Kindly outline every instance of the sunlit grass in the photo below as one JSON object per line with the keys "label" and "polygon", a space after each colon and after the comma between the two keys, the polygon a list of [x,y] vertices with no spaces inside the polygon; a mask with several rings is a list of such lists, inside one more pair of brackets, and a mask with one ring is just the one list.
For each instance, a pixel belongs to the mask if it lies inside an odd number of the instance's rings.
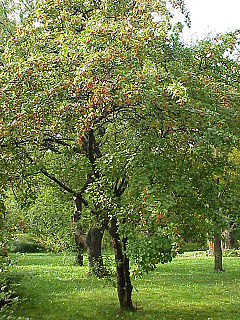
{"label": "sunlit grass", "polygon": [[165,319],[172,320],[176,319],[227,320],[240,320],[240,258],[224,258],[225,273],[213,273],[213,259],[203,256],[197,257],[184,255],[178,257],[171,263],[159,266],[155,272],[133,281],[134,288],[133,295],[133,300],[138,312],[119,314],[118,303],[116,288],[112,285],[114,277],[110,277],[112,281],[100,280],[88,275],[87,265],[79,267],[74,264],[74,257],[70,255],[40,254],[26,254],[19,262],[15,269],[21,277],[21,285],[18,291],[23,299],[15,313],[16,317],[28,318],[32,320],[77,320],[138,319]]}

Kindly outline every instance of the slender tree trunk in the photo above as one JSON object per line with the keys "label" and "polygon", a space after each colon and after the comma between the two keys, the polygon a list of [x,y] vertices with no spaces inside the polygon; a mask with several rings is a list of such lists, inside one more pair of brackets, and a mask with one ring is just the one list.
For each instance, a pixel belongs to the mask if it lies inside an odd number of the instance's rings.
{"label": "slender tree trunk", "polygon": [[133,288],[131,282],[129,268],[129,260],[124,252],[126,244],[126,239],[121,240],[117,231],[117,219],[113,218],[111,222],[111,226],[109,230],[110,236],[111,234],[112,241],[115,257],[116,264],[117,284],[118,297],[120,305],[120,311],[133,311],[134,309],[132,302],[132,290]]}
{"label": "slender tree trunk", "polygon": [[[221,232],[216,231],[218,230],[217,219],[216,219],[215,223],[214,242],[214,256],[215,260],[214,267],[214,271],[224,271],[222,265],[223,265],[222,256],[222,249],[221,236]],[[220,177],[216,178],[216,197],[218,200],[219,202],[220,196],[219,187]],[[218,156],[218,151],[215,147],[214,149],[215,157],[216,159]]]}
{"label": "slender tree trunk", "polygon": [[222,265],[222,253],[221,240],[221,236],[216,232],[215,231],[214,240],[214,254],[215,262],[214,271],[224,271]]}

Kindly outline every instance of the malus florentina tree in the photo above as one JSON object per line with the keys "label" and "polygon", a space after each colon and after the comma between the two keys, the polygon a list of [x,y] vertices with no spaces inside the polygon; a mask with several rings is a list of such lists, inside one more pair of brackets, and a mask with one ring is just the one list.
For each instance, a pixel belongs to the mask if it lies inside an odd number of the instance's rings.
{"label": "malus florentina tree", "polygon": [[[223,131],[220,141],[232,142],[235,132],[229,122],[234,118],[238,124],[239,118],[236,112],[235,92],[230,92],[234,102],[226,109],[226,101],[219,96],[212,78],[206,75],[206,66],[209,61],[208,53],[203,52],[203,60],[194,54],[194,50],[185,48],[178,41],[179,25],[172,30],[169,22],[170,14],[164,1],[94,1],[84,2],[44,1],[39,4],[35,14],[24,25],[20,25],[16,36],[8,44],[1,58],[1,93],[2,115],[1,143],[5,158],[23,160],[75,197],[76,209],[74,215],[75,234],[81,246],[85,244],[91,248],[100,249],[103,232],[108,230],[112,238],[116,261],[118,294],[121,310],[133,309],[131,296],[132,288],[129,270],[129,259],[130,255],[143,268],[149,270],[157,263],[171,260],[173,238],[180,234],[175,224],[178,213],[170,209],[176,206],[176,200],[185,188],[184,183],[178,187],[180,176],[175,174],[184,168],[184,180],[191,190],[190,178],[187,167],[182,166],[183,157],[188,157],[188,167],[194,149],[197,167],[202,154],[212,157],[212,147]],[[61,176],[61,172],[48,166],[46,150],[60,157],[65,156],[66,150],[79,160],[80,171],[74,180]],[[93,226],[86,236],[82,231],[80,220],[85,215],[91,216]],[[151,12],[158,12],[162,18],[158,24],[153,21]],[[172,6],[180,8],[184,14],[183,1],[171,1]],[[96,263],[101,265],[101,255],[99,250],[94,258]]]}
{"label": "malus florentina tree", "polygon": [[[102,156],[95,136],[102,137],[102,124],[112,118],[114,114],[126,110],[133,114],[143,112],[140,103],[149,91],[149,85],[145,80],[143,68],[147,68],[146,56],[156,33],[161,33],[163,44],[169,28],[169,13],[164,3],[155,1],[129,3],[127,12],[125,2],[112,3],[96,1],[84,5],[80,2],[64,3],[44,2],[39,6],[35,17],[23,26],[19,26],[18,33],[6,49],[3,58],[3,74],[4,74],[2,95],[3,107],[2,146],[10,148],[16,157],[22,158],[34,165],[44,174],[75,196],[76,208],[74,220],[77,225],[83,206],[89,207],[82,194],[92,182],[101,177],[96,167],[96,160]],[[39,158],[41,148],[53,150],[58,145],[67,147],[87,157],[90,170],[84,183],[75,191],[47,172]],[[131,286],[128,267],[128,259],[123,250],[117,229],[118,219],[107,215],[100,224],[100,239],[106,224],[111,221],[111,234],[113,238],[118,270],[118,289],[121,309],[132,308],[131,295]],[[122,176],[120,181],[116,178],[115,197],[119,197],[126,187],[126,179]],[[164,20],[158,25],[154,24],[150,12],[153,10],[160,11]],[[10,62],[6,57],[10,55],[14,59]],[[98,218],[99,213],[91,212]],[[80,233],[79,242],[83,239]]]}

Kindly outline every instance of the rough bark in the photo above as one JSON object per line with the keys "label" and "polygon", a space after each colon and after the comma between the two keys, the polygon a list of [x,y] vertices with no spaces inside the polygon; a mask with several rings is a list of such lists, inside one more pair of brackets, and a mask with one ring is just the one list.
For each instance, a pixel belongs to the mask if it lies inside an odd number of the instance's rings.
{"label": "rough bark", "polygon": [[215,260],[214,271],[224,271],[222,265],[222,253],[221,240],[221,236],[216,232],[215,231],[214,240],[214,256]]}
{"label": "rough bark", "polygon": [[117,286],[118,297],[120,305],[120,311],[133,311],[134,309],[132,301],[132,290],[133,288],[131,282],[129,268],[129,260],[125,253],[124,254],[127,239],[120,239],[117,229],[117,221],[114,217],[111,222],[111,228],[110,226],[109,231],[112,241],[115,257],[116,264]]}

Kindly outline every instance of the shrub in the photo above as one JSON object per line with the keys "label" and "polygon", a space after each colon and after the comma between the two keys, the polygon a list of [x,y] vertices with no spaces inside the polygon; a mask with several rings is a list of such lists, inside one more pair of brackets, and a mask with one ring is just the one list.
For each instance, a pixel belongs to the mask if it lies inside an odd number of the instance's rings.
{"label": "shrub", "polygon": [[196,242],[188,242],[190,243],[185,243],[183,247],[181,248],[180,253],[184,252],[195,251],[203,251],[207,250],[207,246],[205,245],[200,244]]}
{"label": "shrub", "polygon": [[231,242],[232,246],[236,249],[238,249],[240,244],[240,229],[234,229],[231,233]]}
{"label": "shrub", "polygon": [[25,253],[29,253],[40,252],[45,250],[44,246],[32,235],[30,234],[17,234],[15,237],[15,239],[12,246],[12,251],[14,252]]}
{"label": "shrub", "polygon": [[[8,275],[8,271],[9,261],[5,254],[6,250],[5,252],[5,247],[1,247],[0,252],[0,309],[8,302],[10,297],[9,282],[7,279]],[[1,253],[3,253],[4,251],[4,254]]]}
{"label": "shrub", "polygon": [[4,263],[2,260],[2,257],[0,257],[0,263],[1,267],[0,272],[0,309],[4,306],[9,304],[12,303],[13,299],[16,300],[16,298],[15,289],[17,284],[17,280],[13,275],[11,271],[11,262],[10,257],[7,262],[6,259]]}
{"label": "shrub", "polygon": [[240,250],[234,249],[226,249],[224,250],[223,251],[223,256],[228,257],[237,257],[239,256],[240,258]]}
{"label": "shrub", "polygon": [[8,253],[11,239],[10,235],[10,231],[6,222],[1,215],[0,218],[0,226],[2,229],[0,232],[0,319],[7,319],[7,315],[11,313],[13,305],[18,299],[15,293],[15,290],[17,283],[16,279],[13,276],[11,267],[13,262]]}

